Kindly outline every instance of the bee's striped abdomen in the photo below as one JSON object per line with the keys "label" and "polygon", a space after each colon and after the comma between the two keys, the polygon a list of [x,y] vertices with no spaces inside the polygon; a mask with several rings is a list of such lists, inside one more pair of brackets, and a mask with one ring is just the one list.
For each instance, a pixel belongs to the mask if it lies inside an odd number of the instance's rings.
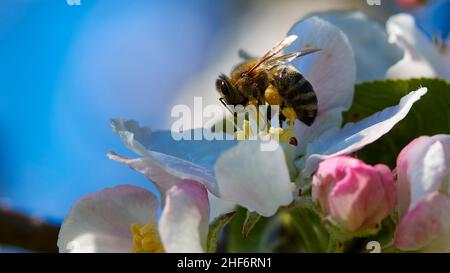
{"label": "bee's striped abdomen", "polygon": [[279,94],[287,106],[292,107],[296,113],[298,119],[309,126],[313,124],[317,114],[317,108],[318,101],[311,83],[304,78],[303,75],[293,68],[284,66],[275,74],[274,79]]}

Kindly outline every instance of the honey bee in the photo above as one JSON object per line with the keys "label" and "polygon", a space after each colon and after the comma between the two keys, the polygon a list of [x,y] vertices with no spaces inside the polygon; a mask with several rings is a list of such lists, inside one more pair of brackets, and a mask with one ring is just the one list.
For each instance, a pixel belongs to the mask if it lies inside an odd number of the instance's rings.
{"label": "honey bee", "polygon": [[247,60],[233,68],[230,78],[222,73],[216,81],[216,88],[221,96],[220,100],[228,109],[227,105],[231,105],[235,106],[240,105],[246,106],[250,104],[259,105],[263,105],[267,102],[270,105],[279,105],[281,108],[280,119],[280,123],[287,118],[291,120],[297,119],[309,126],[313,124],[317,114],[317,108],[318,101],[313,87],[297,69],[292,66],[284,65],[299,57],[304,56],[318,51],[321,49],[312,48],[280,56],[276,55],[286,48],[296,40],[297,36],[291,35],[275,45],[266,53],[260,58],[252,58]]}

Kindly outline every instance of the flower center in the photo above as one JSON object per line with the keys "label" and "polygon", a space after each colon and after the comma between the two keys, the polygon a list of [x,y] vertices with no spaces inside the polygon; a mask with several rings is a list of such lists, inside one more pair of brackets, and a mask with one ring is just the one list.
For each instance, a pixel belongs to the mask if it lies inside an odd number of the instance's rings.
{"label": "flower center", "polygon": [[[289,143],[295,146],[298,144],[293,144],[293,140],[297,141],[295,140],[295,134],[292,121],[288,119],[288,128],[274,127],[270,127],[268,131],[261,131],[258,135],[262,138],[268,137],[271,139],[275,139],[282,143]],[[243,123],[242,130],[235,131],[235,136],[238,141],[248,140],[255,136],[254,132],[253,132],[249,121],[245,119]],[[288,116],[294,120],[295,120],[295,111],[294,114]],[[291,113],[290,111],[286,113]]]}
{"label": "flower center", "polygon": [[252,131],[250,123],[248,120],[244,120],[243,125],[243,129],[239,131],[235,132],[235,137],[236,137],[238,141],[246,140],[250,139],[254,135]]}
{"label": "flower center", "polygon": [[132,251],[136,253],[163,253],[164,251],[158,232],[156,223],[151,222],[143,226],[140,224],[131,224],[132,244]]}

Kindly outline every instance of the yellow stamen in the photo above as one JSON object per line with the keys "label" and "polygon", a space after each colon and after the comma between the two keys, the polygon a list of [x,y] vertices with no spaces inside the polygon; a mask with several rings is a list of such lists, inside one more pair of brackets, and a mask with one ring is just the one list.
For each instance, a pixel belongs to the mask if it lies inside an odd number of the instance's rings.
{"label": "yellow stamen", "polygon": [[251,130],[250,122],[248,120],[244,120],[243,125],[243,130],[235,132],[236,138],[236,139],[240,141],[245,140],[251,139],[249,138],[253,136],[252,128]]}
{"label": "yellow stamen", "polygon": [[143,225],[138,224],[134,223],[136,224],[132,224],[131,227],[131,233],[134,234],[138,234],[141,232],[139,232],[142,226]]}
{"label": "yellow stamen", "polygon": [[151,222],[143,226],[139,224],[132,224],[130,229],[132,236],[132,251],[136,253],[160,253],[165,252],[161,242],[157,228],[156,222]]}
{"label": "yellow stamen", "polygon": [[269,131],[269,135],[270,134],[272,139],[279,139],[279,142],[282,143],[289,143],[290,139],[295,135],[293,130],[289,129],[271,127]]}

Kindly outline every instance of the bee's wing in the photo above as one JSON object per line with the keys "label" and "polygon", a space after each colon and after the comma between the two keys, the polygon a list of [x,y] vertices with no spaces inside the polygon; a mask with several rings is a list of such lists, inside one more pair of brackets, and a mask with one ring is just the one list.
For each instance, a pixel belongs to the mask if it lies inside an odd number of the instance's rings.
{"label": "bee's wing", "polygon": [[277,54],[286,48],[294,42],[298,37],[299,36],[293,35],[286,37],[285,39],[278,43],[274,46],[258,60],[258,62],[246,73],[250,73],[260,66],[262,64],[269,60]]}
{"label": "bee's wing", "polygon": [[301,51],[295,52],[277,57],[267,60],[264,64],[265,66],[272,67],[290,62],[299,57],[304,56],[320,51],[322,49],[314,48],[309,48],[311,49],[306,49]]}

